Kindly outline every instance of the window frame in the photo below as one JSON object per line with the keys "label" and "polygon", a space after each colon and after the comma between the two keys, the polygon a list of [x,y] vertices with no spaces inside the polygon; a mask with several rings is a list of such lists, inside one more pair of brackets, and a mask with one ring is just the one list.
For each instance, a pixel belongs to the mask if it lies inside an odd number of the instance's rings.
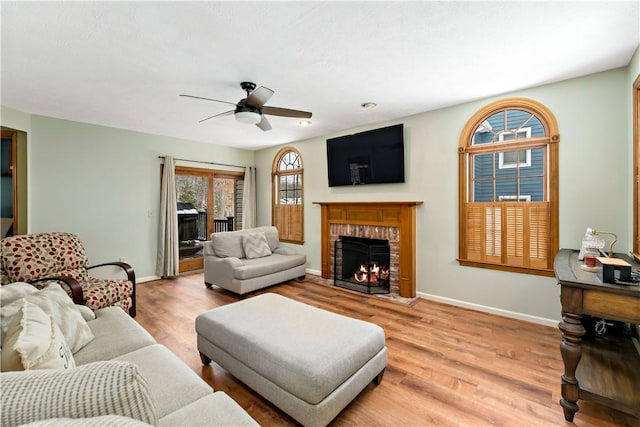
{"label": "window frame", "polygon": [[[272,225],[278,228],[280,235],[280,240],[284,242],[296,244],[304,244],[304,165],[301,153],[294,147],[287,146],[280,149],[276,154],[273,161],[271,178],[272,186]],[[280,203],[280,178],[292,175],[299,175],[300,189],[300,198],[295,198],[297,203]],[[289,152],[293,152],[297,157],[300,167],[296,169],[280,170],[279,166],[283,157]],[[278,223],[284,215],[289,220],[286,224],[282,223]]]}
{"label": "window frame", "polygon": [[[461,131],[458,148],[459,193],[458,222],[459,226],[458,241],[459,254],[457,258],[459,265],[538,275],[554,276],[553,264],[554,258],[559,249],[559,201],[558,144],[560,139],[557,122],[554,116],[546,106],[534,100],[526,98],[507,98],[490,103],[478,110],[467,122]],[[518,265],[511,261],[505,250],[501,251],[499,261],[486,255],[483,260],[469,259],[467,244],[467,217],[469,213],[466,207],[469,203],[472,186],[470,184],[472,170],[470,156],[479,153],[496,153],[515,150],[529,150],[544,146],[546,171],[543,178],[546,198],[544,203],[548,203],[548,228],[545,241],[546,247],[546,258],[543,265]],[[472,145],[474,133],[492,115],[501,111],[514,109],[529,112],[539,119],[545,130],[545,136],[505,141],[497,141],[491,144]],[[533,206],[532,202],[497,201],[493,203],[497,206],[507,207],[520,204],[526,209]],[[511,231],[507,228],[500,228],[501,247],[507,247],[506,236]]]}

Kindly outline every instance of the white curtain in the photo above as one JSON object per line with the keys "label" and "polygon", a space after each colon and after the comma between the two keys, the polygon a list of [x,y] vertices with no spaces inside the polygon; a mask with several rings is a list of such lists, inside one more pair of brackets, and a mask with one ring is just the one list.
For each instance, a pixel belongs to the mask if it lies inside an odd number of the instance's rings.
{"label": "white curtain", "polygon": [[256,224],[256,168],[250,167],[246,167],[245,170],[242,200],[242,229],[254,228]]}
{"label": "white curtain", "polygon": [[177,200],[175,184],[175,172],[174,161],[171,156],[165,156],[161,190],[161,200],[159,216],[160,223],[158,243],[158,248],[156,270],[156,275],[162,277],[170,277],[177,276],[179,272],[179,248],[178,233],[177,210]]}

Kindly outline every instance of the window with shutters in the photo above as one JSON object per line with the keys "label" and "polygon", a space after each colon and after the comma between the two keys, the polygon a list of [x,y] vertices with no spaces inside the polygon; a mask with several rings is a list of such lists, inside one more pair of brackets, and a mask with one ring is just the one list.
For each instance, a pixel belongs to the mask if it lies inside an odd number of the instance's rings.
{"label": "window with shutters", "polygon": [[489,268],[553,276],[553,261],[558,249],[558,147],[559,137],[557,123],[552,113],[543,105],[533,100],[522,98],[511,98],[492,103],[479,110],[466,124],[461,134],[459,148],[459,261],[461,265]]}
{"label": "window with shutters", "polygon": [[275,157],[272,169],[272,224],[278,228],[280,240],[295,243],[303,243],[303,170],[302,157],[296,149],[287,147],[279,151]]}

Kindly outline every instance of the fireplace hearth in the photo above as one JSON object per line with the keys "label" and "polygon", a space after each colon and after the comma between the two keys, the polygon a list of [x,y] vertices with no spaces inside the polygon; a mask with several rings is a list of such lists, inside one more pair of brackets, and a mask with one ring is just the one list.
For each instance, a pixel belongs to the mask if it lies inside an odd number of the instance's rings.
{"label": "fireplace hearth", "polygon": [[340,287],[369,294],[388,294],[390,290],[391,271],[390,266],[390,247],[389,240],[365,238],[349,236],[341,236],[335,241],[334,260],[334,285]]}

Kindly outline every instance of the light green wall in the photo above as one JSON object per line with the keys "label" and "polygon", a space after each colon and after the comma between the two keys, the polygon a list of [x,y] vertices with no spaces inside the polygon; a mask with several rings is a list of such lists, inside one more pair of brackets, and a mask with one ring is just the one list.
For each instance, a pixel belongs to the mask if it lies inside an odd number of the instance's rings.
{"label": "light green wall", "polygon": [[[55,231],[68,231],[78,234],[85,246],[91,264],[117,260],[122,256],[132,264],[139,278],[153,277],[155,273],[160,187],[160,155],[171,155],[178,158],[238,165],[252,166],[254,162],[254,151],[243,150],[63,120],[30,115],[29,150],[29,232]],[[196,163],[178,162],[176,164],[197,167],[214,167]]]}
{"label": "light green wall", "polygon": [[[585,230],[588,226],[619,233],[620,239],[616,247],[623,251],[629,247],[628,218],[631,207],[627,197],[630,180],[628,174],[628,131],[626,95],[627,69],[619,69],[529,89],[429,112],[366,128],[370,129],[397,123],[405,123],[406,183],[349,187],[327,187],[326,138],[355,132],[365,128],[349,129],[340,133],[289,144],[302,152],[305,168],[305,244],[297,247],[308,256],[308,268],[320,271],[320,208],[311,202],[322,201],[420,200],[425,202],[417,210],[417,237],[418,293],[446,301],[452,300],[468,306],[481,306],[497,312],[506,311],[531,317],[556,320],[560,318],[559,288],[553,278],[458,266],[457,260],[458,215],[457,192],[457,151],[459,135],[466,121],[478,110],[491,101],[510,96],[528,97],[541,102],[553,112],[558,120],[560,133],[560,246],[578,248]],[[280,147],[274,147],[256,152],[259,189],[259,225],[270,224],[270,183],[269,174],[274,155]]]}
{"label": "light green wall", "polygon": [[17,110],[2,106],[0,109],[0,118],[2,126],[3,126],[17,130],[20,130],[29,133],[31,126],[31,115]]}

